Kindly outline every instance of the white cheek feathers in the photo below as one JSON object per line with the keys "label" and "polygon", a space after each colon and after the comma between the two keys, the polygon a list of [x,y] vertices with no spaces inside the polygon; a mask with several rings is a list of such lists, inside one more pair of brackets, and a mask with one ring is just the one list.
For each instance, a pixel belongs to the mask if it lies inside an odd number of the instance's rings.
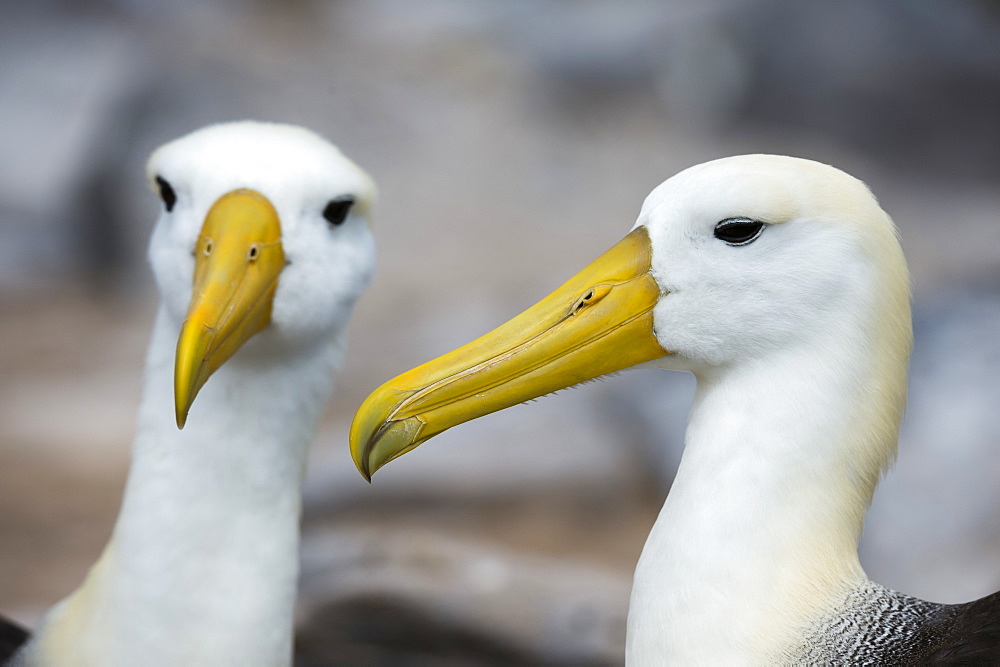
{"label": "white cheek feathers", "polygon": [[[862,182],[832,168],[802,160],[772,156],[747,156],[698,165],[661,184],[646,200],[638,224],[648,226],[653,247],[653,275],[667,294],[656,308],[656,331],[660,343],[688,361],[712,366],[764,355],[774,348],[786,347],[822,331],[838,329],[838,314],[846,308],[866,309],[875,261],[906,267],[894,241],[894,228]],[[720,222],[736,218],[766,223],[758,235],[739,245],[729,244],[715,234]]]}

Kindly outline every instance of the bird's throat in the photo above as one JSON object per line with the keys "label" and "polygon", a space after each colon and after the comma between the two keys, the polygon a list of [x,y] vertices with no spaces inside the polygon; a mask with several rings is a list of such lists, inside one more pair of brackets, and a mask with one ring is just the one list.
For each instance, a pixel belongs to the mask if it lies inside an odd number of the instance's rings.
{"label": "bird's throat", "polygon": [[[760,363],[750,363],[700,375],[680,468],[638,563],[629,614],[628,646],[629,664],[644,665],[648,656],[669,657],[672,664],[731,664],[780,662],[803,628],[848,588],[865,580],[856,552],[865,512],[881,469],[894,450],[900,405],[884,411],[873,404],[894,398],[874,396],[864,389],[871,385],[872,360],[845,350],[828,350],[828,354],[790,350]],[[895,414],[895,424],[885,424],[885,414]]]}
{"label": "bird's throat", "polygon": [[59,634],[83,634],[102,639],[87,641],[97,664],[288,664],[291,658],[292,622],[298,564],[300,490],[307,452],[321,408],[331,388],[333,372],[341,354],[338,340],[294,358],[271,359],[258,355],[248,346],[215,374],[205,386],[183,432],[175,426],[172,404],[173,350],[178,326],[161,310],[149,351],[146,382],[125,496],[112,539],[84,585],[46,619],[38,634],[42,644],[59,645]]}

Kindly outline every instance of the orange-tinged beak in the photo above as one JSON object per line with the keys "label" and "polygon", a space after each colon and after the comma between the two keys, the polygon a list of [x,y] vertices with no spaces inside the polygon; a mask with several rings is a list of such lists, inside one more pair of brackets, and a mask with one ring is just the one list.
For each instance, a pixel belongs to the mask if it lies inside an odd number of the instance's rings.
{"label": "orange-tinged beak", "polygon": [[650,273],[651,251],[647,230],[640,226],[595,261],[539,303],[483,337],[384,383],[363,402],[355,417],[350,434],[351,454],[360,472],[367,479],[382,466],[450,427],[558,390],[668,354],[654,338],[652,312],[662,292]]}
{"label": "orange-tinged beak", "polygon": [[190,408],[199,391],[211,375],[229,359],[244,343],[270,323],[273,299],[279,275],[286,263],[281,243],[281,226],[277,212],[267,198],[253,190],[239,189],[222,196],[208,212],[195,248],[194,285],[190,305],[178,338],[175,362],[175,406],[177,427],[183,428]]}

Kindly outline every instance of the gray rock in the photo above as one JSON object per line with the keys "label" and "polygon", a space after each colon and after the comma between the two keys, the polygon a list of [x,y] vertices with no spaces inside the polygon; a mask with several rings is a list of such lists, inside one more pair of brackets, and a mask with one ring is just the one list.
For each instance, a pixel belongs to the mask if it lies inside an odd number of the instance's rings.
{"label": "gray rock", "polygon": [[[307,534],[303,544],[298,653],[303,663],[321,656],[358,652],[395,651],[402,655],[470,660],[462,664],[542,664],[605,665],[620,664],[624,653],[624,632],[630,583],[626,578],[597,567],[557,558],[518,554],[486,544],[473,543],[431,532],[340,529]],[[358,616],[368,619],[359,625]]]}

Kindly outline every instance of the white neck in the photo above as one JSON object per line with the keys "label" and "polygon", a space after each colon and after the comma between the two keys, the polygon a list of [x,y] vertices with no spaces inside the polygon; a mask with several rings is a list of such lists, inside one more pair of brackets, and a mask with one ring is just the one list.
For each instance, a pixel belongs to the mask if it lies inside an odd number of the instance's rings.
{"label": "white neck", "polygon": [[904,397],[907,344],[893,352],[891,342],[872,344],[858,325],[746,363],[700,373],[681,465],[663,508],[649,536],[637,566],[629,612],[627,662],[634,665],[667,664],[774,664],[790,653],[806,628],[848,588],[866,580],[856,554],[863,518],[881,470],[893,456]]}
{"label": "white neck", "polygon": [[62,650],[71,650],[74,664],[129,665],[176,664],[289,664],[292,650],[292,619],[297,573],[301,484],[307,451],[322,406],[332,386],[332,374],[341,357],[340,340],[328,341],[296,356],[266,354],[267,341],[252,341],[212,376],[195,401],[184,430],[178,430],[173,419],[173,355],[179,325],[160,310],[150,347],[144,394],[125,497],[112,538],[82,587],[52,611],[36,635],[35,650],[45,664],[60,664]]}

